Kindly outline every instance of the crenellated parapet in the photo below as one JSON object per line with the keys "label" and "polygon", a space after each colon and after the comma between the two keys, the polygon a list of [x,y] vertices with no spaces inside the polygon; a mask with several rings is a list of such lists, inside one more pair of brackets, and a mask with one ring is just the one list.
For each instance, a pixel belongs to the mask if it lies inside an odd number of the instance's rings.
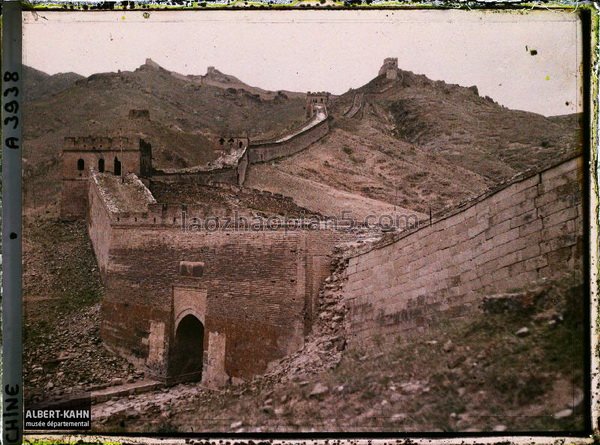
{"label": "crenellated parapet", "polygon": [[65,137],[64,142],[63,151],[97,150],[126,150],[138,151],[140,146],[140,137],[126,137],[122,136],[112,137],[85,136],[83,137]]}
{"label": "crenellated parapet", "polygon": [[326,103],[327,103],[331,94],[332,93],[330,93],[326,91],[314,92],[308,91],[307,94],[307,99],[315,102]]}
{"label": "crenellated parapet", "polygon": [[248,147],[249,143],[249,138],[246,136],[221,136],[217,141],[217,148],[221,150],[229,152],[233,152],[237,150],[242,150]]}

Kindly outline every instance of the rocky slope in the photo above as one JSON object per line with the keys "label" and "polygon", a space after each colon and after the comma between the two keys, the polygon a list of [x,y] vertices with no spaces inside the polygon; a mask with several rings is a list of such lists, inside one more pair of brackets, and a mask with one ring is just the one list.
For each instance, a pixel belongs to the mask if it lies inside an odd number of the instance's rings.
{"label": "rocky slope", "polygon": [[302,351],[281,361],[269,374],[246,383],[214,392],[192,385],[179,385],[170,390],[145,394],[124,400],[101,404],[94,408],[98,430],[116,428],[122,431],[182,432],[219,431],[252,432],[301,431],[448,432],[582,430],[584,423],[584,379],[583,362],[584,312],[580,279],[559,283],[541,282],[513,293],[489,296],[479,312],[470,317],[440,325],[414,338],[388,339],[368,348],[345,344],[343,307],[335,298],[340,275],[336,272],[325,286],[322,301],[322,320]]}
{"label": "rocky slope", "polygon": [[85,223],[60,223],[47,219],[38,219],[34,224],[27,221],[24,226],[24,243],[23,247],[24,267],[24,363],[25,399],[30,401],[36,398],[46,399],[74,392],[78,393],[119,380],[135,380],[144,376],[123,359],[113,354],[103,347],[100,335],[100,323],[99,302],[103,291],[96,263],[86,231]]}

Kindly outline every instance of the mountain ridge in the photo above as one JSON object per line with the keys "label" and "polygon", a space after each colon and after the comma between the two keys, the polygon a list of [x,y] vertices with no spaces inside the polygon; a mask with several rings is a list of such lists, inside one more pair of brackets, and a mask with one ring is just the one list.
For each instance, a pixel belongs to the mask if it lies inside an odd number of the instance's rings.
{"label": "mountain ridge", "polygon": [[[487,97],[479,96],[477,89],[431,80],[425,76],[398,69],[392,80],[382,73],[360,87],[329,99],[330,131],[326,137],[302,152],[272,164],[257,166],[248,178],[252,187],[284,194],[308,192],[307,184],[315,183],[314,196],[319,196],[323,187],[385,202],[425,213],[469,198],[517,173],[581,148],[580,131],[577,116],[547,117],[529,112],[510,110]],[[64,136],[88,135],[139,135],[153,145],[153,164],[159,168],[185,168],[207,163],[219,156],[217,141],[220,137],[246,135],[252,139],[267,139],[280,136],[305,122],[305,94],[268,91],[245,83],[238,78],[210,66],[205,75],[184,75],[170,71],[150,59],[133,71],[98,73],[85,78],[71,77],[70,85],[57,84],[56,91],[37,95],[26,103],[25,115],[37,117],[25,121],[25,177],[50,180],[51,186],[42,190],[56,190],[61,185],[57,165]],[[131,109],[147,109],[149,119],[128,119]],[[345,114],[354,104],[357,109],[352,118]],[[294,184],[294,177],[303,183]]]}

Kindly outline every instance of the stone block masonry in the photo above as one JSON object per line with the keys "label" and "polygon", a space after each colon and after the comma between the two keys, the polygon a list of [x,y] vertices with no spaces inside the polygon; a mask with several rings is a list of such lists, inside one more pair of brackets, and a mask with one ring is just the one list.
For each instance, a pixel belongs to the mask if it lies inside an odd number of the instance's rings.
{"label": "stone block masonry", "polygon": [[525,286],[533,281],[544,278],[555,279],[582,269],[584,252],[583,237],[585,219],[582,208],[583,157],[577,157],[543,171],[515,181],[504,188],[478,200],[468,208],[401,236],[391,243],[351,257],[346,272],[347,280],[344,286],[344,297],[349,308],[349,324],[353,342],[367,342],[375,336],[388,338],[422,331],[437,320],[464,316],[477,307],[483,296]]}

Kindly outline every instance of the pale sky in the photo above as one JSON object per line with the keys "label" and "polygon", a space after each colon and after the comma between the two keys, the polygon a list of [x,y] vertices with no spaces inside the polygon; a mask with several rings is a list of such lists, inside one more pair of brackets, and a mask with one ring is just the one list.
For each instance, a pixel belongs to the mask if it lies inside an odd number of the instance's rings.
{"label": "pale sky", "polygon": [[[524,11],[514,12],[403,10],[295,11],[155,11],[146,19],[141,11],[93,12],[24,12],[24,63],[50,74],[72,71],[86,76],[92,73],[136,69],[149,57],[167,69],[185,74],[205,74],[207,66],[212,66],[251,85],[271,90],[314,91],[325,90],[337,94],[359,87],[375,77],[385,57],[398,57],[400,68],[440,80],[465,86],[477,85],[481,95],[488,95],[507,107],[551,115],[566,114],[581,110],[581,29],[577,14],[558,11]],[[538,51],[533,57],[528,50]]]}

